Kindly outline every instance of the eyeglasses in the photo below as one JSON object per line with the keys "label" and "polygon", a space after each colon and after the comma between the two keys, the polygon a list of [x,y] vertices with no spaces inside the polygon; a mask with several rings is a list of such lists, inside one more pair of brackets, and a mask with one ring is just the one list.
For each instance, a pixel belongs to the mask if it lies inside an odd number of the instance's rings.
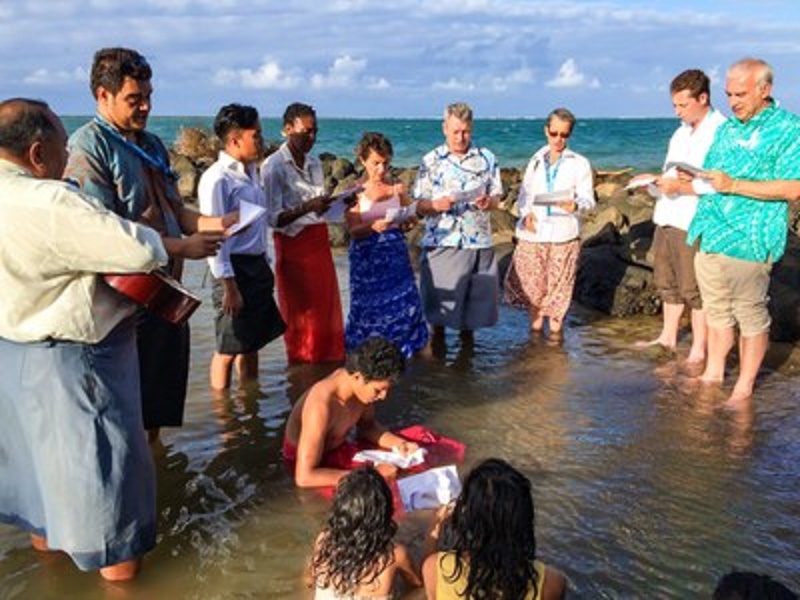
{"label": "eyeglasses", "polygon": [[550,137],[554,137],[552,138],[558,137],[565,140],[569,138],[571,136],[571,132],[556,132],[548,130],[547,133]]}

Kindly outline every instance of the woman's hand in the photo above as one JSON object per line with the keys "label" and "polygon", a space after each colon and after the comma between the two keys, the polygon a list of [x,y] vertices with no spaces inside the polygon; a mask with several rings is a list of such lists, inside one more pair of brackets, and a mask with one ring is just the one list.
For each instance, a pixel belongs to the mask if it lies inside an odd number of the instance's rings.
{"label": "woman's hand", "polygon": [[536,215],[534,213],[530,213],[523,218],[523,227],[528,231],[532,233],[536,233],[537,229],[536,225],[537,221]]}
{"label": "woman's hand", "polygon": [[381,233],[385,232],[393,226],[393,222],[388,219],[385,218],[381,219],[377,219],[371,223],[370,227],[374,232]]}

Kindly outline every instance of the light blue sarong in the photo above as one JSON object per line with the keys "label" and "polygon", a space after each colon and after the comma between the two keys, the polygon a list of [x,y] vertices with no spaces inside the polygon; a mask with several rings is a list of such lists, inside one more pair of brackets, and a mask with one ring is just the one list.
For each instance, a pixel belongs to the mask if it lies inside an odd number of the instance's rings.
{"label": "light blue sarong", "polygon": [[21,344],[0,339],[0,520],[46,537],[50,548],[67,552],[81,570],[92,570],[143,555],[155,545],[155,487],[153,463],[144,434],[141,412],[134,320],[127,319],[99,344],[56,342]]}

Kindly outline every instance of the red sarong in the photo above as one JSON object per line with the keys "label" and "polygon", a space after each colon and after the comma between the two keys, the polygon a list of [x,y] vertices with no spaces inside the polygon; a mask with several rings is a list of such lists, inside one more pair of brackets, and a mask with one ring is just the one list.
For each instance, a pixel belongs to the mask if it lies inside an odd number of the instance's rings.
{"label": "red sarong", "polygon": [[[440,435],[420,424],[392,432],[404,439],[415,442],[421,447],[427,450],[425,461],[421,464],[403,471],[407,473],[421,472],[434,467],[463,462],[466,449],[464,444],[456,440]],[[377,449],[376,445],[364,440],[347,441],[338,447],[324,454],[320,466],[345,470],[351,470],[365,464],[352,461],[354,455],[362,450]],[[297,453],[297,448],[284,439],[283,446],[283,458],[293,474]],[[393,493],[396,513],[402,512],[402,506],[396,485],[393,481],[390,485]],[[319,493],[326,498],[332,498],[335,491],[334,487],[318,488]]]}
{"label": "red sarong", "polygon": [[274,236],[276,259],[276,283],[279,306],[286,325],[284,339],[289,363],[313,363],[344,360],[344,324],[338,283],[330,249],[326,224],[317,224],[305,227],[295,238],[275,231]]}

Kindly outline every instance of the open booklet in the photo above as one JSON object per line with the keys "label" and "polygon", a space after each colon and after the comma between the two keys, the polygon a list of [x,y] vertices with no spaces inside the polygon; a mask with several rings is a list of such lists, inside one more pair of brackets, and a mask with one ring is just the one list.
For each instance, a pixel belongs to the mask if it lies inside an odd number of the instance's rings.
{"label": "open booklet", "polygon": [[361,450],[353,456],[353,462],[365,462],[390,464],[402,469],[406,469],[423,463],[427,451],[423,448],[418,448],[415,452],[406,455],[394,450],[389,451],[383,450]]}
{"label": "open booklet", "polygon": [[331,202],[328,209],[323,213],[322,217],[327,221],[331,223],[339,223],[343,221],[345,213],[349,207],[354,204],[356,195],[364,189],[363,185],[356,185],[348,188],[331,198]]}
{"label": "open booklet", "polygon": [[690,174],[695,177],[703,178],[706,174],[706,171],[701,168],[695,166],[685,162],[679,161],[671,161],[666,164],[664,170],[668,171],[674,168]]}
{"label": "open booklet", "polygon": [[533,204],[541,206],[553,206],[565,202],[573,201],[575,197],[575,192],[571,189],[566,189],[545,193],[535,194],[533,198]]}
{"label": "open booklet", "polygon": [[654,175],[639,175],[632,178],[628,184],[623,188],[627,190],[643,187],[648,186],[655,183],[658,177]]}
{"label": "open booklet", "polygon": [[393,223],[397,225],[404,223],[404,222],[416,217],[416,207],[412,205],[408,206],[404,206],[397,208],[388,208],[386,211],[385,218]]}
{"label": "open booklet", "polygon": [[410,512],[415,510],[437,508],[455,500],[460,493],[462,488],[455,465],[449,465],[427,470],[421,473],[398,479],[397,485],[401,500],[406,511]]}
{"label": "open booklet", "polygon": [[267,211],[264,207],[245,201],[240,201],[239,212],[239,221],[228,228],[227,233],[230,236],[238,233],[246,228],[263,215]]}

